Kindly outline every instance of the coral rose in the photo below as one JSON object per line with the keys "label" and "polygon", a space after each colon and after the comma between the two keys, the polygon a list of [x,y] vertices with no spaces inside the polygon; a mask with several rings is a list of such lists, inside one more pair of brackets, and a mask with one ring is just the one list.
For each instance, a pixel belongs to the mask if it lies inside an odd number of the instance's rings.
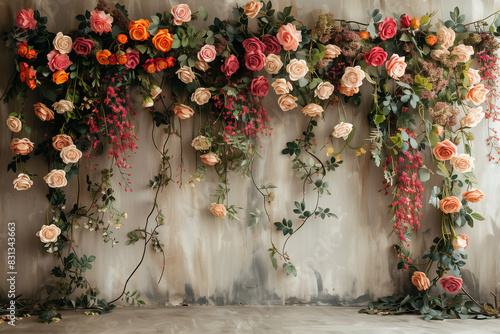
{"label": "coral rose", "polygon": [[175,72],[175,73],[182,82],[187,84],[193,81],[195,77],[195,75],[189,66],[184,66]]}
{"label": "coral rose", "polygon": [[74,163],[72,164],[77,163],[82,156],[82,152],[78,149],[77,150],[76,145],[70,145],[63,148],[62,149],[60,153],[60,156],[65,164]]}
{"label": "coral rose", "polygon": [[442,61],[445,58],[450,55],[450,52],[446,49],[435,49],[437,50],[432,50],[430,54],[431,54],[431,58],[438,61]]}
{"label": "coral rose", "polygon": [[411,280],[413,284],[414,285],[415,285],[419,291],[423,291],[429,289],[430,287],[430,282],[428,278],[424,272],[416,271],[415,271],[412,276]]}
{"label": "coral rose", "polygon": [[10,149],[14,154],[25,155],[26,155],[32,152],[34,147],[34,143],[32,142],[27,138],[20,139],[18,138],[13,138],[10,144]]}
{"label": "coral rose", "polygon": [[380,47],[374,47],[367,53],[365,53],[364,58],[367,64],[367,66],[380,66],[384,64],[384,63],[387,59],[387,53]]}
{"label": "coral rose", "polygon": [[361,86],[362,82],[365,77],[365,73],[361,68],[360,66],[357,66],[353,67],[346,67],[344,74],[341,79],[341,82],[343,86],[348,87],[357,87]]}
{"label": "coral rose", "polygon": [[452,241],[453,249],[466,249],[468,245],[468,243],[469,237],[465,234],[461,234],[463,235],[457,235]]}
{"label": "coral rose", "polygon": [[474,86],[470,86],[468,89],[468,93],[466,97],[466,101],[471,101],[474,105],[478,106],[483,103],[486,99],[486,95],[488,94],[489,90],[485,88],[483,84],[479,84]]}
{"label": "coral rose", "polygon": [[16,26],[21,29],[25,31],[27,31],[35,29],[37,24],[37,20],[35,19],[34,18],[34,11],[31,9],[21,9],[18,13],[16,17]]}
{"label": "coral rose", "polygon": [[53,224],[49,225],[43,225],[40,231],[37,232],[35,236],[40,237],[41,242],[45,243],[52,242],[56,242],[59,235],[60,235],[61,231],[56,225]]}
{"label": "coral rose", "polygon": [[68,146],[73,145],[73,141],[71,137],[67,135],[63,134],[59,134],[61,135],[57,135],[52,138],[52,145],[54,149],[58,151],[62,151],[63,148]]}
{"label": "coral rose", "polygon": [[260,71],[264,66],[266,61],[266,57],[264,53],[260,52],[247,52],[244,57],[245,63],[245,65],[249,71]]}
{"label": "coral rose", "polygon": [[248,38],[244,40],[242,44],[245,49],[245,52],[249,53],[250,52],[264,52],[267,46],[256,37],[251,37],[253,38]]}
{"label": "coral rose", "polygon": [[320,105],[314,103],[310,103],[301,109],[301,110],[303,114],[307,116],[314,117],[319,115],[323,113],[324,110],[323,109]]}
{"label": "coral rose", "polygon": [[113,17],[109,14],[107,14],[103,11],[98,11],[100,10],[96,9],[90,13],[90,17],[89,21],[90,25],[90,31],[101,34],[102,36],[102,33],[107,33],[112,31],[112,27],[111,25],[113,21]]}
{"label": "coral rose", "polygon": [[349,87],[345,86],[342,84],[339,90],[340,93],[346,96],[353,96],[353,95],[358,93],[359,91],[359,87]]}
{"label": "coral rose", "polygon": [[256,96],[263,97],[267,95],[269,90],[269,84],[268,79],[263,76],[259,76],[259,77],[252,80],[251,85],[251,93]]}
{"label": "coral rose", "polygon": [[179,26],[183,24],[183,22],[187,22],[191,21],[191,11],[188,5],[184,4],[180,4],[175,6],[171,8],[171,13],[173,16],[173,24]]}
{"label": "coral rose", "polygon": [[334,131],[332,134],[332,136],[336,138],[341,138],[342,136],[345,140],[351,132],[353,128],[353,125],[349,123],[347,123],[341,122],[341,123],[337,125],[334,127]]}
{"label": "coral rose", "polygon": [[57,113],[60,114],[64,114],[65,112],[69,112],[73,110],[74,107],[71,101],[62,99],[59,102],[55,102],[52,106]]}
{"label": "coral rose", "polygon": [[286,81],[286,79],[282,78],[277,78],[271,85],[277,95],[280,95],[287,94],[294,89],[291,83]]}
{"label": "coral rose", "polygon": [[278,104],[283,111],[288,111],[293,109],[297,107],[296,101],[299,99],[290,94],[284,94],[286,95],[281,95],[278,100]]}
{"label": "coral rose", "polygon": [[20,173],[17,178],[13,180],[14,189],[20,191],[26,190],[30,188],[33,184],[33,182],[30,177],[26,174],[22,173]]}
{"label": "coral rose", "polygon": [[442,48],[447,49],[454,45],[455,37],[455,33],[452,28],[447,28],[443,26],[438,30],[437,35],[437,42],[441,44]]}
{"label": "coral rose", "polygon": [[12,116],[9,116],[6,122],[7,126],[8,126],[9,130],[16,133],[21,131],[22,129],[22,123],[20,119],[16,117]]}
{"label": "coral rose", "polygon": [[481,199],[485,198],[485,195],[481,190],[472,188],[474,189],[472,189],[463,193],[462,196],[465,200],[472,203],[476,203],[480,201]]}
{"label": "coral rose", "polygon": [[64,70],[68,68],[69,66],[73,64],[69,58],[67,54],[61,54],[55,50],[52,50],[51,52],[47,54],[48,65],[50,70],[54,72],[54,71],[59,70]]}
{"label": "coral rose", "polygon": [[189,118],[193,116],[194,114],[194,110],[188,106],[187,106],[183,104],[179,104],[181,105],[176,105],[173,110],[174,113],[179,119],[184,120]]}
{"label": "coral rose", "polygon": [[217,54],[215,47],[212,45],[204,45],[200,50],[197,55],[197,57],[199,61],[203,61],[207,63],[212,62],[216,57],[216,52]]}
{"label": "coral rose", "polygon": [[54,48],[62,54],[66,54],[71,52],[72,48],[72,41],[71,37],[63,35],[63,33],[59,31],[53,41]]}
{"label": "coral rose", "polygon": [[451,53],[452,56],[457,56],[458,58],[458,62],[460,62],[464,63],[469,61],[471,57],[474,53],[474,50],[472,46],[466,46],[462,44],[460,44],[455,47],[454,48]]}
{"label": "coral rose", "polygon": [[244,14],[251,18],[255,18],[257,16],[263,5],[263,3],[252,0],[252,1],[249,2],[245,4],[244,9]]}
{"label": "coral rose", "polygon": [[390,59],[386,62],[385,67],[387,72],[389,76],[395,79],[398,79],[405,74],[405,72],[407,65],[405,62],[405,57],[400,57],[396,54],[393,54]]}
{"label": "coral rose", "polygon": [[150,36],[150,34],[147,29],[148,28],[150,24],[149,20],[140,19],[140,20],[130,22],[128,27],[129,31],[130,38],[137,41],[143,41],[147,40]]}
{"label": "coral rose", "polygon": [[46,174],[43,178],[49,187],[54,188],[59,188],[63,187],[67,185],[66,172],[63,170],[52,169],[47,175]]}
{"label": "coral rose", "polygon": [[378,25],[379,35],[380,38],[385,41],[386,40],[391,38],[394,37],[397,32],[397,23],[395,19],[390,17],[386,17],[384,21]]}
{"label": "coral rose", "polygon": [[205,88],[197,88],[193,94],[191,96],[191,100],[192,102],[196,102],[198,105],[202,105],[207,103],[210,100],[211,96],[209,89]]}
{"label": "coral rose", "polygon": [[40,120],[45,121],[49,121],[54,119],[54,115],[53,111],[49,109],[46,105],[40,102],[33,105],[35,114]]}
{"label": "coral rose", "polygon": [[439,201],[439,206],[442,212],[446,214],[455,213],[459,212],[462,206],[462,204],[458,198],[454,196],[451,196],[444,198]]}
{"label": "coral rose", "polygon": [[476,69],[469,68],[467,72],[468,77],[469,81],[469,85],[476,85],[480,83],[481,79],[481,77],[479,73],[479,70],[474,70]]}
{"label": "coral rose", "polygon": [[302,40],[301,31],[297,31],[296,26],[290,23],[286,25],[282,25],[279,29],[277,34],[277,38],[280,43],[285,51],[291,51],[289,50],[297,51],[298,45]]}
{"label": "coral rose", "polygon": [[219,217],[224,218],[227,212],[227,211],[224,205],[222,204],[211,203],[210,211],[215,217]]}
{"label": "coral rose", "polygon": [[279,54],[281,51],[281,46],[278,40],[275,36],[269,35],[264,35],[262,39],[262,43],[263,42],[265,46],[265,50],[264,51],[271,54]]}
{"label": "coral rose", "polygon": [[278,74],[281,69],[283,65],[283,63],[278,55],[273,54],[269,54],[266,58],[266,60],[264,68],[268,74]]}
{"label": "coral rose", "polygon": [[473,167],[473,163],[474,159],[466,154],[461,154],[456,156],[451,159],[451,163],[453,164],[454,168],[457,172],[464,173],[471,171]]}
{"label": "coral rose", "polygon": [[440,282],[443,288],[447,291],[454,294],[460,291],[463,282],[462,279],[452,276],[447,276],[449,277],[441,278]]}
{"label": "coral rose", "polygon": [[315,90],[315,97],[319,97],[320,99],[325,100],[329,98],[332,94],[334,90],[334,86],[329,82],[323,82],[319,83]]}
{"label": "coral rose", "polygon": [[291,81],[296,81],[302,78],[308,73],[309,69],[305,60],[292,59],[288,65],[287,64],[286,69],[289,75]]}
{"label": "coral rose", "polygon": [[200,156],[201,161],[205,164],[208,165],[213,166],[221,162],[220,160],[215,153],[210,152]]}
{"label": "coral rose", "polygon": [[235,55],[231,55],[225,60],[224,65],[221,66],[221,71],[228,77],[229,77],[236,72],[239,68],[239,64],[238,60]]}
{"label": "coral rose", "polygon": [[461,125],[464,126],[470,127],[474,127],[485,117],[485,113],[482,111],[482,107],[477,107],[479,108],[470,109],[466,115],[460,121]]}
{"label": "coral rose", "polygon": [[200,135],[193,139],[193,140],[191,144],[192,147],[196,149],[194,150],[207,150],[209,149],[211,145],[210,141],[207,137]]}
{"label": "coral rose", "polygon": [[173,35],[171,33],[170,34],[168,29],[160,29],[157,34],[153,37],[152,42],[156,49],[161,52],[167,52],[171,50],[172,46],[173,39]]}
{"label": "coral rose", "polygon": [[72,47],[74,52],[79,55],[88,55],[94,47],[95,45],[93,41],[89,39],[86,39],[82,37],[77,37],[73,43]]}
{"label": "coral rose", "polygon": [[201,71],[206,72],[210,67],[206,61],[202,60],[197,60],[195,64],[195,68]]}
{"label": "coral rose", "polygon": [[326,49],[325,53],[324,58],[328,59],[332,59],[336,58],[341,54],[341,50],[340,47],[337,46],[332,44],[328,44],[327,46],[326,44]]}
{"label": "coral rose", "polygon": [[446,139],[446,140],[442,142],[438,142],[434,148],[433,149],[433,153],[436,159],[440,161],[446,161],[451,159],[457,155],[457,147],[455,144],[450,141]]}

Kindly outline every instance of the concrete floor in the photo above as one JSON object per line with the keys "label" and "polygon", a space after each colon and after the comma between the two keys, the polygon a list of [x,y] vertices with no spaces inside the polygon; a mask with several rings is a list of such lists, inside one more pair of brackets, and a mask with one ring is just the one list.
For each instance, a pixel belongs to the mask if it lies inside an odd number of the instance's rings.
{"label": "concrete floor", "polygon": [[500,333],[500,320],[463,320],[425,321],[421,316],[411,315],[386,316],[359,314],[358,308],[346,307],[276,306],[272,307],[260,306],[201,307],[203,306],[185,307],[142,308],[126,307],[117,308],[110,313],[100,316],[86,316],[82,310],[62,312],[63,321],[47,325],[39,322],[36,316],[16,321],[16,327],[9,326],[5,323],[0,324],[0,333],[68,333],[72,334],[95,333],[141,333],[271,333],[298,333],[302,334],[317,333],[379,333],[383,334],[390,333],[427,333],[479,334]]}

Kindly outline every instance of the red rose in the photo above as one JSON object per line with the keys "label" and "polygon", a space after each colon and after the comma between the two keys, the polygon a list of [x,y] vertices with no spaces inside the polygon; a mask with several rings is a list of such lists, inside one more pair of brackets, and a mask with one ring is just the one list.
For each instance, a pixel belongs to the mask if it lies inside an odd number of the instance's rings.
{"label": "red rose", "polygon": [[281,50],[281,46],[278,40],[275,36],[269,35],[264,35],[263,40],[263,42],[265,46],[265,52],[272,54],[279,54]]}
{"label": "red rose", "polygon": [[257,37],[254,37],[246,39],[242,43],[245,50],[247,53],[252,52],[260,52],[260,53],[264,52],[264,51],[266,47],[264,43],[260,41]]}
{"label": "red rose", "polygon": [[254,71],[259,71],[264,67],[266,59],[266,56],[261,52],[247,52],[244,57],[245,61],[245,65],[249,70]]}
{"label": "red rose", "polygon": [[409,28],[411,24],[411,19],[409,15],[408,14],[404,14],[400,19],[401,26],[404,28]]}
{"label": "red rose", "polygon": [[367,63],[368,66],[380,66],[384,64],[387,59],[387,53],[380,47],[373,47],[372,50],[364,55],[364,58]]}
{"label": "red rose", "polygon": [[94,47],[95,45],[93,41],[89,39],[86,39],[82,37],[77,37],[73,43],[72,47],[76,54],[81,55],[88,55]]}
{"label": "red rose", "polygon": [[391,38],[394,37],[397,31],[397,24],[396,20],[390,17],[386,17],[386,19],[381,23],[380,23],[378,27],[379,31],[379,35],[382,40],[386,40]]}
{"label": "red rose", "polygon": [[451,293],[457,293],[462,287],[462,279],[452,276],[447,276],[449,277],[441,278],[440,282],[443,288],[447,291]]}
{"label": "red rose", "polygon": [[222,72],[228,77],[229,77],[236,72],[239,68],[239,64],[238,60],[235,55],[230,55],[225,61],[221,68]]}
{"label": "red rose", "polygon": [[263,76],[259,76],[258,78],[252,80],[251,85],[251,92],[252,94],[257,96],[262,97],[266,96],[269,90],[269,84],[268,79]]}
{"label": "red rose", "polygon": [[113,54],[109,56],[108,59],[110,64],[112,65],[116,65],[118,62],[117,55],[115,54]]}

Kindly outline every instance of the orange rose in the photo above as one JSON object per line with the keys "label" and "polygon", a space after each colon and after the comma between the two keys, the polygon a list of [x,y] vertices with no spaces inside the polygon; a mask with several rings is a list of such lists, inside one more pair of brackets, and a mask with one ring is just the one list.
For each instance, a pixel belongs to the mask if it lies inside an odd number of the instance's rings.
{"label": "orange rose", "polygon": [[96,53],[96,57],[98,61],[101,65],[107,65],[110,63],[108,58],[111,56],[111,52],[108,50],[106,49],[102,51]]}
{"label": "orange rose", "polygon": [[126,64],[128,60],[128,56],[125,54],[121,54],[120,56],[119,54],[117,58],[118,64],[123,65],[125,65]]}
{"label": "orange rose", "polygon": [[157,67],[160,71],[174,66],[174,64],[170,56],[169,59],[161,58],[157,58],[156,61]]}
{"label": "orange rose", "polygon": [[172,46],[173,39],[173,35],[169,33],[168,29],[161,29],[163,30],[159,30],[157,34],[153,37],[152,42],[156,49],[162,52],[166,52],[170,50],[171,50]]}
{"label": "orange rose", "polygon": [[215,217],[219,217],[224,218],[227,212],[227,211],[224,205],[222,204],[211,203],[211,205],[210,210]]}
{"label": "orange rose", "polygon": [[29,140],[28,138],[18,139],[20,138],[13,138],[10,145],[10,149],[14,154],[25,155],[26,155],[32,152],[34,147],[34,143]]}
{"label": "orange rose", "polygon": [[366,31],[361,31],[360,30],[359,35],[362,39],[366,39],[365,40],[370,38],[370,33]]}
{"label": "orange rose", "polygon": [[71,137],[67,135],[63,134],[59,135],[56,135],[56,136],[52,138],[52,145],[54,149],[58,151],[62,151],[63,148],[68,146],[73,145],[73,141]]}
{"label": "orange rose", "polygon": [[446,161],[451,159],[457,155],[457,146],[449,140],[445,140],[445,141],[437,143],[437,144],[433,149],[433,153],[436,159],[440,161]]}
{"label": "orange rose", "polygon": [[430,286],[430,282],[425,273],[419,271],[415,271],[412,276],[411,280],[414,285],[416,286],[419,291],[427,290]]}
{"label": "orange rose", "polygon": [[446,214],[455,213],[459,212],[462,206],[462,204],[458,198],[454,196],[449,196],[439,201],[439,206],[442,212]]}
{"label": "orange rose", "polygon": [[479,84],[475,86],[470,86],[468,89],[468,93],[466,99],[466,101],[471,101],[474,105],[478,106],[483,103],[486,99],[486,94],[490,91],[485,88],[483,84]]}
{"label": "orange rose", "polygon": [[414,17],[411,21],[410,27],[413,29],[418,29],[420,26],[420,22],[418,18],[416,17]]}
{"label": "orange rose", "polygon": [[117,37],[118,42],[122,44],[123,44],[127,43],[128,39],[128,37],[124,34],[119,34]]}
{"label": "orange rose", "polygon": [[427,44],[430,46],[433,46],[437,41],[437,37],[433,35],[428,35],[425,39]]}
{"label": "orange rose", "polygon": [[69,74],[63,70],[59,70],[53,74],[53,82],[54,82],[59,85],[69,80]]}
{"label": "orange rose", "polygon": [[129,34],[131,39],[138,41],[143,41],[147,40],[150,36],[150,34],[147,30],[150,24],[149,20],[140,19],[140,20],[135,21],[131,21],[129,25]]}
{"label": "orange rose", "polygon": [[244,9],[244,14],[251,18],[255,18],[257,16],[263,5],[263,3],[252,0],[252,1],[249,2],[245,4]]}
{"label": "orange rose", "polygon": [[45,121],[49,121],[54,119],[54,112],[45,105],[44,104],[39,102],[33,105],[35,114],[40,120]]}
{"label": "orange rose", "polygon": [[472,203],[476,203],[480,201],[481,199],[485,198],[485,195],[481,190],[477,189],[473,189],[471,190],[466,192],[462,194],[462,197],[467,201]]}

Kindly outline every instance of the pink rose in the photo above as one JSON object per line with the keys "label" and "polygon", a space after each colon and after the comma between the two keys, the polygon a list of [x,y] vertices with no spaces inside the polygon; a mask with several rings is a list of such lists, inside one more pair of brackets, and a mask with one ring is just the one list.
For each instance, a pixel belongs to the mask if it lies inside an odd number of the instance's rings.
{"label": "pink rose", "polygon": [[58,70],[66,70],[72,63],[67,54],[61,54],[55,50],[52,50],[47,56],[49,69],[54,72]]}
{"label": "pink rose", "polygon": [[259,76],[258,78],[252,80],[251,85],[251,92],[252,94],[257,96],[262,97],[266,96],[269,90],[269,84],[268,79],[263,76]]}
{"label": "pink rose", "polygon": [[76,54],[81,55],[88,55],[94,47],[95,45],[93,41],[89,39],[86,39],[82,37],[79,37],[75,39],[75,40],[72,47]]}
{"label": "pink rose", "polygon": [[127,62],[125,63],[125,67],[128,69],[134,69],[139,63],[139,61],[140,55],[138,51],[128,51],[127,49]]}
{"label": "pink rose", "polygon": [[41,230],[36,233],[36,237],[40,237],[41,242],[46,243],[52,242],[56,242],[58,237],[61,233],[61,232],[60,228],[53,224],[49,225],[42,225],[42,226]]}
{"label": "pink rose", "polygon": [[187,106],[183,104],[179,104],[181,105],[176,105],[173,110],[174,113],[179,119],[184,120],[189,118],[193,116],[194,114],[194,110],[188,106]]}
{"label": "pink rose", "polygon": [[367,64],[367,66],[379,66],[383,65],[387,58],[387,53],[380,47],[373,47],[372,50],[364,55],[364,58]]}
{"label": "pink rose", "polygon": [[227,76],[225,77],[229,77],[236,72],[239,68],[239,64],[238,60],[235,55],[230,55],[225,61],[221,68],[222,72]]}
{"label": "pink rose", "polygon": [[409,28],[411,23],[411,19],[409,15],[408,14],[404,14],[400,19],[401,26],[404,28]]}
{"label": "pink rose", "polygon": [[26,31],[32,30],[36,28],[37,22],[34,18],[34,11],[31,9],[21,9],[18,13],[16,17],[16,26]]}
{"label": "pink rose", "polygon": [[395,19],[390,17],[386,17],[386,19],[381,23],[380,23],[378,27],[379,31],[379,37],[384,41],[393,37],[394,37],[397,32],[397,23]]}
{"label": "pink rose", "polygon": [[302,40],[301,31],[297,31],[296,26],[290,23],[286,24],[288,25],[283,25],[279,28],[277,36],[278,41],[283,47],[286,52],[291,50],[296,51],[298,47],[298,45]]}
{"label": "pink rose", "polygon": [[452,276],[447,276],[449,277],[441,278],[440,282],[443,288],[447,291],[453,294],[459,292],[462,287],[462,283],[463,283],[462,279]]}
{"label": "pink rose", "polygon": [[96,9],[95,10],[91,12],[91,16],[89,20],[90,24],[90,31],[101,34],[103,33],[107,33],[112,31],[111,23],[113,22],[113,18],[110,14],[106,14],[104,11],[100,11]]}
{"label": "pink rose", "polygon": [[404,75],[407,64],[405,62],[405,57],[400,57],[396,54],[393,54],[390,59],[386,62],[385,67],[387,72],[389,76],[395,79],[397,79]]}
{"label": "pink rose", "polygon": [[200,50],[197,55],[199,61],[204,61],[207,63],[212,62],[216,57],[216,50],[214,46],[212,45],[204,45]]}
{"label": "pink rose", "polygon": [[263,53],[267,46],[256,37],[251,37],[253,38],[248,38],[244,40],[242,44],[245,49],[246,53],[254,52],[259,53],[257,52]]}
{"label": "pink rose", "polygon": [[245,61],[245,66],[246,66],[248,70],[255,71],[260,71],[264,66],[266,61],[266,57],[264,53],[260,52],[247,52],[244,57]]}
{"label": "pink rose", "polygon": [[175,6],[171,8],[171,13],[173,16],[173,24],[179,26],[183,24],[183,22],[187,22],[191,21],[191,11],[188,5],[184,4],[180,4]]}
{"label": "pink rose", "polygon": [[278,40],[275,36],[269,35],[264,35],[263,38],[263,42],[265,46],[265,52],[273,54],[279,54],[281,51],[281,46]]}

